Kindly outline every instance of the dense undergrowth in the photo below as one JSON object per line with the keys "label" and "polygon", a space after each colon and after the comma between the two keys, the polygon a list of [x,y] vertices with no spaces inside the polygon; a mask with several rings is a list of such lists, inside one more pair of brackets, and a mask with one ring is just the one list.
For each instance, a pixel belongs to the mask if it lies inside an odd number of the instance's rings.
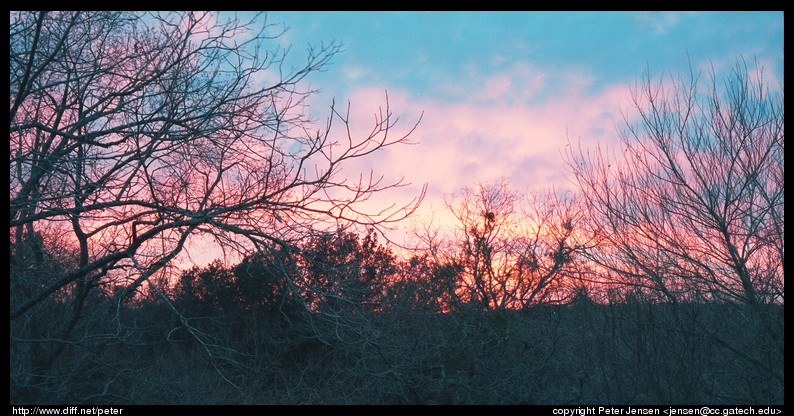
{"label": "dense undergrowth", "polygon": [[[476,311],[468,310],[439,314],[397,308],[389,312],[362,312],[344,325],[297,309],[279,308],[239,309],[200,315],[185,309],[190,333],[166,304],[155,299],[120,307],[110,302],[98,302],[84,312],[87,316],[76,330],[94,334],[65,344],[18,340],[11,344],[11,398],[13,403],[156,404],[695,404],[700,403],[783,404],[783,306],[746,309],[734,305],[622,303],[596,304],[585,300],[564,306],[541,305],[523,310]],[[36,351],[63,346],[63,352],[45,373],[31,375]],[[51,316],[63,315],[54,302],[49,304]]]}

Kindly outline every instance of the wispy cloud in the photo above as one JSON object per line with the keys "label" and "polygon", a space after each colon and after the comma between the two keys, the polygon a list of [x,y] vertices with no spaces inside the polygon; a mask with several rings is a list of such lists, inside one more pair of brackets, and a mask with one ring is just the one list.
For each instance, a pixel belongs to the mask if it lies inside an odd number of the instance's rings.
{"label": "wispy cloud", "polygon": [[[409,198],[425,183],[429,184],[427,198],[419,214],[426,217],[434,210],[436,218],[443,217],[443,197],[478,182],[493,182],[505,177],[517,191],[541,191],[554,187],[559,190],[568,188],[562,154],[569,138],[574,141],[581,139],[585,143],[609,142],[616,140],[615,125],[620,119],[621,106],[625,109],[629,92],[628,86],[618,85],[593,88],[593,78],[585,71],[555,71],[552,75],[527,63],[521,63],[482,79],[472,91],[468,100],[455,101],[403,91],[389,91],[390,107],[399,113],[402,120],[395,133],[400,134],[424,111],[422,122],[412,137],[419,145],[393,147],[347,167],[346,174],[374,171],[392,179],[404,178],[415,185],[379,196],[378,202],[386,205]],[[363,134],[371,125],[372,117],[365,115],[384,103],[384,90],[376,88],[360,88],[353,93],[350,100],[354,118],[354,134]]]}
{"label": "wispy cloud", "polygon": [[634,18],[641,23],[647,25],[652,28],[655,34],[663,34],[667,33],[678,25],[682,16],[691,15],[693,12],[669,11],[640,11],[632,13]]}

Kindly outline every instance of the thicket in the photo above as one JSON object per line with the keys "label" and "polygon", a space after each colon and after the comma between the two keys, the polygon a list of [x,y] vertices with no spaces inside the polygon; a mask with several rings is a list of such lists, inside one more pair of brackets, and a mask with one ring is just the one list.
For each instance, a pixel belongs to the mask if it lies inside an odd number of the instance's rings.
{"label": "thicket", "polygon": [[[439,268],[417,258],[402,264],[371,233],[361,238],[353,234],[325,235],[303,244],[304,254],[277,252],[271,258],[251,257],[230,268],[217,263],[183,272],[178,282],[167,290],[169,301],[156,292],[143,293],[127,303],[119,303],[112,291],[93,289],[73,333],[87,336],[68,341],[46,338],[73,311],[57,299],[38,305],[31,319],[18,325],[39,325],[29,339],[11,339],[11,403],[160,404],[605,404],[783,403],[783,305],[767,305],[757,310],[730,303],[667,303],[655,301],[636,290],[614,290],[597,303],[582,289],[565,304],[540,303],[527,308],[487,310],[470,303],[442,314],[435,295],[420,275]],[[51,363],[38,362],[56,349],[63,349]],[[333,294],[345,294],[344,308]],[[286,278],[284,270],[304,273]]]}
{"label": "thicket", "polygon": [[[418,121],[399,132],[386,95],[367,134],[354,134],[351,111],[331,103],[321,129],[305,107],[314,90],[302,86],[306,76],[325,69],[342,47],[338,42],[308,48],[299,65],[276,40],[283,33],[261,14],[246,20],[203,12],[18,12],[10,13],[10,400],[12,404],[389,403],[660,403],[783,403],[784,377],[784,113],[782,87],[770,88],[760,65],[740,60],[723,75],[713,68],[656,79],[647,74],[634,86],[616,147],[593,149],[567,144],[564,157],[576,194],[518,195],[504,183],[479,184],[445,200],[457,227],[441,231],[425,223],[416,235],[420,246],[414,257],[401,260],[379,242],[375,232],[410,217],[423,200],[426,184],[413,199],[382,207],[371,203],[406,183],[347,169],[374,152],[408,143]],[[182,272],[176,261],[195,254],[200,239],[214,240],[225,258],[243,258],[237,265],[220,262]]]}

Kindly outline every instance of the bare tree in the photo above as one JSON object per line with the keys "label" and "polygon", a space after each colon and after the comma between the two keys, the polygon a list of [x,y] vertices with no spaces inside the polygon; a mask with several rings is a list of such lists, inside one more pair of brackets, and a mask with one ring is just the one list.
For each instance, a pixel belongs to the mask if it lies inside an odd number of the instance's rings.
{"label": "bare tree", "polygon": [[[693,70],[687,78],[672,75],[655,80],[648,76],[633,90],[632,101],[637,117],[625,115],[619,149],[576,150],[572,147],[567,156],[567,163],[582,191],[593,232],[598,233],[601,243],[598,250],[588,251],[588,259],[601,267],[604,282],[631,286],[656,299],[672,303],[687,302],[704,302],[745,305],[757,313],[755,322],[765,325],[758,337],[778,339],[771,344],[782,349],[782,321],[765,306],[784,302],[784,270],[783,109],[782,92],[769,91],[759,64],[750,69],[745,61],[740,60],[723,79],[711,68],[706,82]],[[714,332],[722,344],[782,379],[782,369],[776,367],[777,358],[762,360],[757,351],[748,352]]]}
{"label": "bare tree", "polygon": [[[379,227],[406,217],[418,204],[422,197],[372,213],[359,206],[377,193],[403,184],[401,180],[389,183],[371,173],[351,182],[341,175],[339,166],[383,148],[405,142],[413,127],[401,136],[391,131],[396,121],[387,104],[377,112],[371,134],[353,138],[349,128],[349,108],[341,110],[332,104],[325,128],[315,131],[305,111],[305,98],[313,92],[300,86],[307,75],[324,69],[341,48],[336,43],[309,49],[304,64],[291,68],[285,49],[265,50],[275,28],[259,16],[249,22],[201,13],[57,12],[12,12],[10,31],[10,173],[11,321],[22,318],[45,299],[63,295],[72,300],[72,317],[54,338],[68,340],[88,291],[100,285],[122,286],[122,297],[130,298],[147,281],[156,289],[155,277],[166,279],[174,259],[186,251],[193,237],[212,237],[225,249],[245,254],[275,246],[287,247],[323,224],[337,229],[356,224]],[[41,251],[53,253],[56,239],[76,252],[73,267],[52,268],[45,279],[40,272]]]}
{"label": "bare tree", "polygon": [[581,218],[575,201],[570,195],[560,198],[552,191],[545,194],[535,193],[525,197],[512,190],[506,182],[495,184],[483,184],[463,189],[458,200],[454,197],[447,199],[446,204],[459,223],[452,238],[452,244],[444,244],[438,241],[442,237],[428,229],[424,239],[437,263],[457,273],[457,291],[462,300],[483,309],[521,308],[543,302],[561,302],[573,292],[570,278],[575,270],[577,253],[590,244],[590,238],[583,238],[578,231]]}
{"label": "bare tree", "polygon": [[694,295],[753,304],[781,301],[783,296],[783,113],[782,96],[768,91],[763,81],[761,69],[752,74],[743,62],[739,62],[722,86],[713,71],[707,90],[700,89],[699,75],[691,73],[689,79],[675,78],[655,82],[649,78],[634,91],[633,102],[639,116],[636,122],[627,117],[621,135],[621,148],[618,154],[609,154],[605,151],[569,153],[568,163],[588,202],[593,223],[606,244],[593,258],[620,277],[621,281],[657,291],[670,300],[680,300]]}

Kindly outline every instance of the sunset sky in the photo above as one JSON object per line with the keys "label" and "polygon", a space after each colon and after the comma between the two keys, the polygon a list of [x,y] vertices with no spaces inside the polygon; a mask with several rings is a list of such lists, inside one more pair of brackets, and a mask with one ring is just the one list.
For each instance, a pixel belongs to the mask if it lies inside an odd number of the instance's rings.
{"label": "sunset sky", "polygon": [[763,64],[767,80],[777,86],[783,78],[783,12],[283,12],[268,12],[268,23],[283,24],[289,29],[278,42],[290,46],[293,59],[305,59],[305,45],[338,40],[345,48],[326,71],[309,77],[312,87],[322,90],[312,101],[312,112],[324,119],[332,97],[339,103],[350,101],[352,114],[363,132],[371,127],[372,116],[384,102],[384,91],[388,91],[391,109],[401,118],[396,133],[406,130],[424,113],[420,126],[411,137],[418,145],[393,148],[345,171],[353,175],[373,169],[391,179],[402,177],[416,185],[388,195],[389,202],[407,200],[427,182],[429,190],[420,215],[444,211],[442,197],[478,181],[492,182],[504,177],[518,191],[568,188],[561,152],[569,139],[588,147],[617,141],[616,128],[628,106],[629,88],[647,70],[656,77],[664,71],[688,72],[689,61],[696,70],[712,65],[719,71],[732,66],[740,56]]}

